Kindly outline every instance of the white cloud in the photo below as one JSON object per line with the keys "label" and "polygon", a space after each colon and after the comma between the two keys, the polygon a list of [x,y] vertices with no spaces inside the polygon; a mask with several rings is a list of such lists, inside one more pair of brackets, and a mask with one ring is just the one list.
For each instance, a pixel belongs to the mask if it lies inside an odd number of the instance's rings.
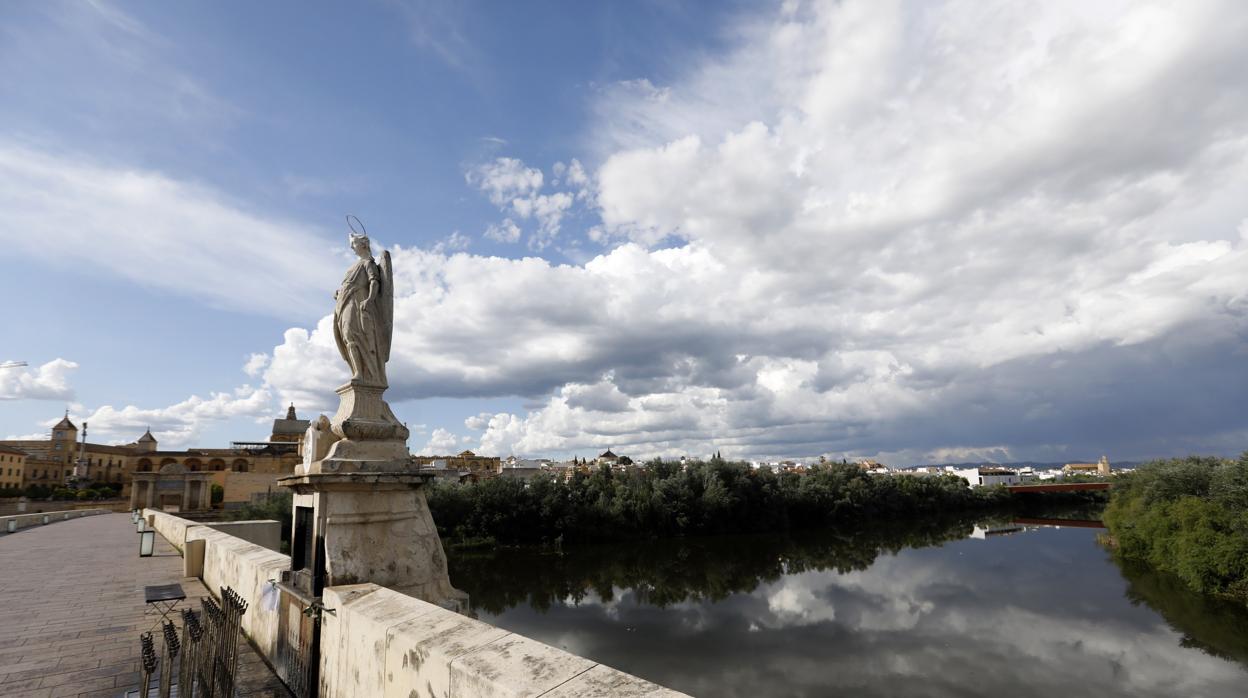
{"label": "white cloud", "polygon": [[69,380],[71,373],[79,367],[77,363],[60,358],[56,358],[37,367],[0,369],[0,400],[34,399],[39,400],[70,400],[75,395]]}
{"label": "white cloud", "polygon": [[[466,175],[466,181],[485,193],[491,202],[503,212],[521,219],[535,219],[538,228],[529,238],[528,245],[531,249],[540,250],[552,244],[558,235],[564,218],[578,201],[587,206],[590,200],[589,179],[583,167],[575,158],[569,165],[557,163],[551,168],[555,176],[551,183],[555,187],[568,187],[574,191],[555,191],[548,194],[541,193],[546,180],[541,170],[528,167],[518,159],[501,157],[470,169]],[[513,219],[509,217],[500,224],[489,225],[485,233],[486,237],[501,242],[517,242],[523,233]]]}
{"label": "white cloud", "polygon": [[464,422],[466,428],[475,431],[481,431],[488,427],[492,414],[487,412],[483,412],[466,418]]}
{"label": "white cloud", "polygon": [[[980,5],[843,2],[744,20],[732,52],[702,59],[662,87],[643,80],[607,89],[596,107],[600,166],[584,186],[571,165],[556,165],[553,179],[511,157],[472,168],[466,179],[509,217],[486,236],[518,241],[520,219],[537,223],[531,246],[551,244],[567,216],[597,206],[592,235],[609,248],[578,266],[396,247],[395,347],[389,371],[392,401],[425,397],[526,397],[539,405],[523,414],[477,415],[466,422],[488,454],[558,455],[610,446],[632,455],[724,452],[744,456],[889,453],[915,460],[983,455],[1029,458],[1076,449],[1109,450],[1117,458],[1236,443],[1248,377],[1241,341],[1248,331],[1243,193],[1248,183],[1248,88],[1238,67],[1248,63],[1248,15],[1218,3]],[[235,244],[216,242],[207,231],[244,230],[257,222],[193,188],[152,175],[136,176],[10,148],[0,151],[0,203],[27,213],[14,227],[56,244],[117,261],[123,257],[78,232],[100,230],[89,214],[104,209],[113,221],[140,220],[170,197],[213,220],[190,237],[208,249],[169,280],[136,243],[124,256],[146,281],[232,302],[257,296],[288,306],[280,291],[219,286],[215,259],[236,268]],[[320,409],[346,377],[326,317],[313,330],[289,329],[263,372],[263,391]],[[298,270],[249,271],[243,279],[298,278],[300,300],[321,298],[341,271],[301,261]],[[247,249],[308,248],[292,226],[267,223],[270,238]],[[67,207],[23,203],[46,188],[78,192]],[[435,429],[425,450],[457,447],[453,432]],[[189,258],[190,251],[165,240],[170,224],[156,228],[156,241]],[[83,196],[97,204],[74,214]],[[112,199],[135,199],[118,213]]]}
{"label": "white cloud", "polygon": [[508,218],[498,224],[490,224],[484,234],[485,237],[503,243],[514,243],[518,242],[522,234],[521,230],[512,219]]}
{"label": "white cloud", "polygon": [[448,455],[453,455],[458,452],[459,438],[452,432],[443,428],[435,428],[425,446],[416,453],[420,455],[432,456],[439,455],[443,456]]}
{"label": "white cloud", "polygon": [[490,162],[482,164],[470,170],[465,176],[466,181],[486,193],[491,203],[502,208],[508,206],[517,200],[525,200],[541,191],[544,177],[540,169],[526,167],[522,161],[514,158],[499,157]]}
{"label": "white cloud", "polygon": [[256,420],[271,419],[274,414],[274,402],[272,393],[266,389],[243,386],[229,393],[213,393],[204,399],[194,395],[178,403],[160,408],[140,408],[133,405],[117,408],[110,405],[101,406],[89,414],[70,415],[76,419],[89,421],[92,440],[124,443],[137,439],[149,426],[163,448],[173,449],[200,446],[200,437],[205,427],[211,423],[243,418]]}
{"label": "white cloud", "polygon": [[523,218],[527,218],[531,215],[538,221],[539,227],[537,233],[530,237],[529,246],[534,249],[540,249],[550,244],[558,234],[563,216],[573,206],[573,196],[565,192],[558,192],[550,195],[541,195],[528,200],[517,200],[512,208]]}
{"label": "white cloud", "polygon": [[321,305],[317,300],[338,274],[328,242],[297,224],[252,213],[215,190],[153,172],[103,164],[11,142],[0,141],[0,208],[4,208],[8,224],[0,229],[0,243],[15,253],[28,255],[50,266],[84,265],[148,286],[179,292],[215,305],[285,317],[302,315]]}
{"label": "white cloud", "polygon": [[253,378],[260,376],[269,363],[270,359],[270,355],[263,353],[253,353],[249,355],[243,367],[243,371],[249,376]]}
{"label": "white cloud", "polygon": [[432,248],[434,252],[439,254],[456,252],[465,250],[471,245],[471,238],[457,231],[453,231],[451,235],[436,243]]}

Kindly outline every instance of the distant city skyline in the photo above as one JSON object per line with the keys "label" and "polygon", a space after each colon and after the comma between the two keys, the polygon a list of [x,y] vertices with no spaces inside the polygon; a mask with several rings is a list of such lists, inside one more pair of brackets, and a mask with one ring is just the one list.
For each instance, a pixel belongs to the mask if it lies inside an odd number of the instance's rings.
{"label": "distant city skyline", "polygon": [[1194,453],[1234,455],[1248,448],[1248,95],[1248,16],[1236,2],[1066,2],[998,5],[868,2],[681,3],[629,2],[487,5],[419,0],[318,8],[283,1],[250,7],[97,1],[5,4],[0,10],[0,209],[5,321],[0,360],[30,364],[0,369],[0,438],[44,437],[66,411],[100,443],[130,443],[150,427],[163,446],[182,448],[260,439],[292,401],[303,419],[333,411],[345,370],[332,341],[332,295],[350,258],[344,215],[357,214],[396,269],[395,331],[388,398],[416,453],[568,458],[613,451],[635,457],[723,454],[726,459],[873,458],[891,464],[1142,459]]}

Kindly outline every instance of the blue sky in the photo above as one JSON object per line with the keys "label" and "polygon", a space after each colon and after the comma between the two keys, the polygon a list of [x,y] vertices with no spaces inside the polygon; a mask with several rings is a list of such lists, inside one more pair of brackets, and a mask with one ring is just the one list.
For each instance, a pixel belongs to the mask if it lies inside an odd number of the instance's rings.
{"label": "blue sky", "polygon": [[414,427],[413,450],[588,456],[608,446],[637,455],[723,452],[742,457],[865,455],[901,462],[972,458],[1133,458],[1193,451],[1235,453],[1245,448],[1245,267],[1248,100],[1243,79],[1245,14],[1234,3],[972,6],[949,3],[519,3],[383,2],[338,6],[121,3],[13,3],[0,10],[0,239],[7,262],[0,288],[10,300],[0,358],[29,361],[30,370],[0,372],[0,432],[9,437],[40,432],[67,407],[104,441],[130,441],[149,423],[167,446],[213,445],[265,436],[268,420],[293,399],[304,411],[331,411],[341,363],[319,326],[347,260],[344,214],[362,217],[377,246],[392,248],[400,279],[391,397],[396,413]]}

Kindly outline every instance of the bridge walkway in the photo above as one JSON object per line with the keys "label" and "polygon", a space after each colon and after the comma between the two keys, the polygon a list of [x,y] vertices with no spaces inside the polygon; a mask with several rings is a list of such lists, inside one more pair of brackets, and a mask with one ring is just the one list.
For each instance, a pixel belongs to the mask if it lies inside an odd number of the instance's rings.
{"label": "bridge walkway", "polygon": [[[48,524],[0,537],[0,694],[6,698],[117,697],[140,682],[139,634],[151,628],[154,618],[144,615],[143,586],[180,583],[188,596],[182,607],[199,609],[199,599],[209,594],[199,579],[182,577],[182,560],[177,550],[157,534],[155,556],[141,559],[138,555],[138,536],[128,514],[107,514]],[[242,635],[239,642],[239,696],[290,696],[287,690]]]}

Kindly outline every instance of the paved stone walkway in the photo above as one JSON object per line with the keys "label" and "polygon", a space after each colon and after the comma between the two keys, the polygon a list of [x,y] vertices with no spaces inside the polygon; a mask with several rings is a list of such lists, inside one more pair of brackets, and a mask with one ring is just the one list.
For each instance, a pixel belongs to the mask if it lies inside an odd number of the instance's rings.
{"label": "paved stone walkway", "polygon": [[[155,618],[144,615],[143,586],[180,582],[188,597],[183,607],[200,608],[198,599],[209,593],[198,579],[182,577],[182,561],[177,551],[158,534],[154,557],[138,557],[138,536],[128,514],[104,514],[26,529],[10,535],[0,535],[0,695],[6,698],[71,696],[88,697],[120,696],[140,683],[139,634],[151,628]],[[289,696],[283,685],[240,634],[238,696]],[[164,643],[157,638],[158,653]]]}

